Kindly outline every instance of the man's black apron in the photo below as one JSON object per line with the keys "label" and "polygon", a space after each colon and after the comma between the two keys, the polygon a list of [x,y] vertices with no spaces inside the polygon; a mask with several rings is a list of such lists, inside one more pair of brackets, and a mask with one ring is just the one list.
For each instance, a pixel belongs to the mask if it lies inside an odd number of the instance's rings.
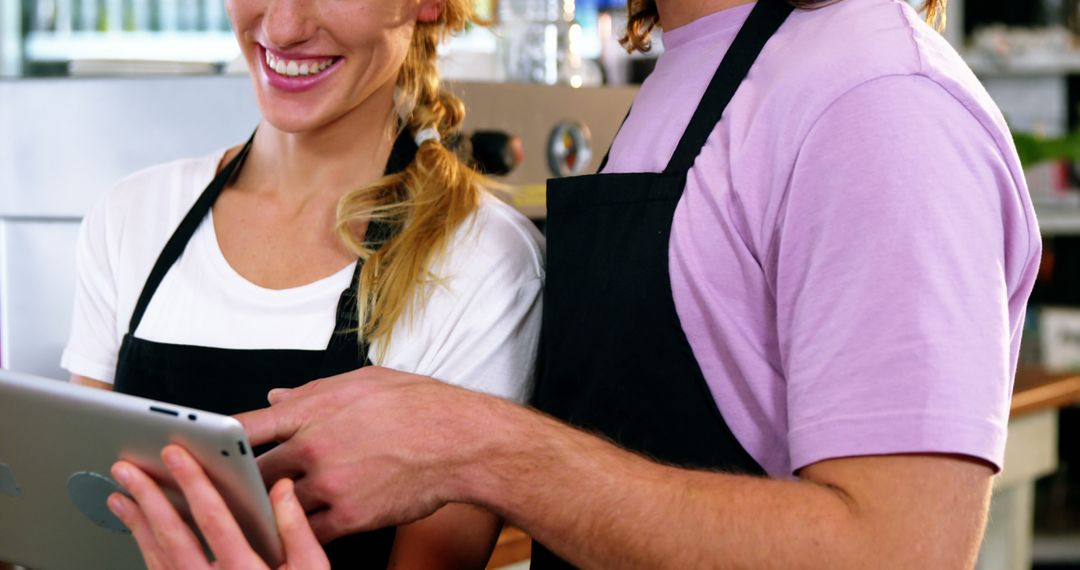
{"label": "man's black apron", "polygon": [[[368,364],[367,347],[357,342],[356,281],[362,262],[358,261],[350,286],[339,297],[334,332],[326,350],[272,349],[228,349],[160,343],[137,338],[135,333],[154,294],[166,274],[183,252],[189,240],[210,211],[217,198],[240,170],[252,143],[250,139],[240,153],[211,181],[165,245],[142,290],[120,349],[114,387],[116,391],[229,415],[265,407],[268,390],[280,387],[297,387],[310,381],[354,370]],[[325,546],[334,568],[386,568],[395,535],[394,527],[341,538]],[[417,146],[406,132],[397,139],[386,167],[386,174],[402,171],[412,160]],[[365,238],[368,242],[380,243],[390,236],[386,226],[371,224]]]}
{"label": "man's black apron", "polygon": [[[706,383],[677,315],[670,282],[668,247],[674,212],[686,186],[687,174],[761,50],[793,9],[782,0],[759,0],[719,66],[663,173],[599,174],[548,181],[547,258],[540,373],[533,402],[537,408],[578,427],[603,434],[621,446],[673,465],[761,475],[764,471],[735,438],[721,414]],[[538,569],[570,567],[542,545],[534,543],[532,567]]]}

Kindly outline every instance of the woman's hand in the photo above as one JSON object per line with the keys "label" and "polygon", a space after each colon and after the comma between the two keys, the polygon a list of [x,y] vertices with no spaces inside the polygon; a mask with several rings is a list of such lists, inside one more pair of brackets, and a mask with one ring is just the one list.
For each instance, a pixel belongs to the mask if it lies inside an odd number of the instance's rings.
{"label": "woman's hand", "polygon": [[[112,467],[112,475],[136,500],[115,492],[108,500],[109,509],[130,529],[136,540],[149,570],[228,569],[247,569],[268,568],[265,563],[249,544],[235,519],[201,467],[191,455],[177,445],[169,445],[162,452],[163,460],[182,491],[194,518],[216,559],[213,563],[208,560],[199,541],[155,482],[135,465],[121,460]],[[279,568],[283,570],[314,569],[328,569],[330,565],[321,546],[316,539],[294,492],[291,479],[281,479],[272,487],[270,496],[279,533],[283,541],[285,561]]]}

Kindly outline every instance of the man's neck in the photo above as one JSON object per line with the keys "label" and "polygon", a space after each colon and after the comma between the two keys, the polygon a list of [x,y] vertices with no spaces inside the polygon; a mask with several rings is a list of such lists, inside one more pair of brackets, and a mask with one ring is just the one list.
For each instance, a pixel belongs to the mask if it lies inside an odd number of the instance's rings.
{"label": "man's neck", "polygon": [[672,30],[694,21],[702,17],[733,7],[750,3],[755,0],[656,0],[657,7],[660,17],[660,22],[664,30]]}

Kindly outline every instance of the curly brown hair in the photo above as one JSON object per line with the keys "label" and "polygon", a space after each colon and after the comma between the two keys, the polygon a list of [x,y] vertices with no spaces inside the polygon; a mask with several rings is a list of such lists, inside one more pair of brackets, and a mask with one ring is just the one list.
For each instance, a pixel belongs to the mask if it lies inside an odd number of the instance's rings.
{"label": "curly brown hair", "polygon": [[[661,24],[655,0],[628,0],[627,6],[628,20],[626,33],[619,41],[628,52],[638,51],[647,53],[651,48],[651,31],[657,26]],[[927,21],[939,29],[943,28],[945,21],[945,9],[947,0],[925,0],[922,9],[925,13]],[[834,3],[841,0],[787,0],[798,9],[811,9]]]}

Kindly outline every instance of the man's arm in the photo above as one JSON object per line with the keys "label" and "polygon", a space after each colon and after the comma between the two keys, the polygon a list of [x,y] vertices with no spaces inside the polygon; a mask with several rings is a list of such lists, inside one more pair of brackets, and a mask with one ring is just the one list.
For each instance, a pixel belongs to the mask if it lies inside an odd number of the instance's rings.
{"label": "man's arm", "polygon": [[985,464],[959,457],[922,455],[847,458],[824,461],[803,469],[797,482],[695,471],[659,465],[512,403],[386,369],[369,368],[272,395],[272,408],[240,416],[255,444],[274,439],[285,442],[259,460],[267,480],[302,472],[296,491],[302,504],[331,506],[310,519],[317,535],[324,541],[349,532],[417,520],[449,502],[473,503],[506,517],[575,565],[590,567],[913,567],[953,568],[973,566],[985,519],[993,470]]}
{"label": "man's arm", "polygon": [[660,465],[622,450],[598,438],[528,411],[506,409],[504,440],[497,448],[502,450],[467,467],[465,495],[509,518],[557,553],[579,566],[623,568],[647,567],[854,568],[968,568],[974,565],[988,507],[992,469],[983,463],[958,457],[922,455],[856,457],[824,461],[803,469],[797,482],[738,475],[692,471]]}

